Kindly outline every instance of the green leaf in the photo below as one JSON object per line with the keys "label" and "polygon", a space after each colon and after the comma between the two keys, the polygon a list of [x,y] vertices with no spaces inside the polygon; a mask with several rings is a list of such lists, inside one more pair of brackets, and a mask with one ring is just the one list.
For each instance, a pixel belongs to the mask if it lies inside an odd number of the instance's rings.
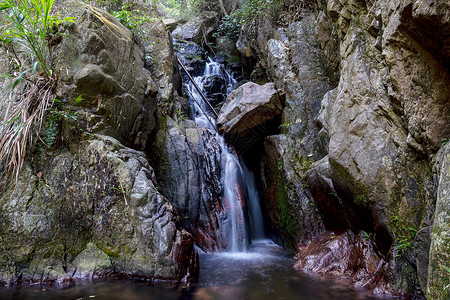
{"label": "green leaf", "polygon": [[29,71],[27,70],[24,71],[18,75],[15,79],[11,89],[12,90],[19,84],[24,74],[25,74]]}
{"label": "green leaf", "polygon": [[82,100],[82,95],[80,94],[74,101],[72,105],[76,105],[80,103],[83,99]]}

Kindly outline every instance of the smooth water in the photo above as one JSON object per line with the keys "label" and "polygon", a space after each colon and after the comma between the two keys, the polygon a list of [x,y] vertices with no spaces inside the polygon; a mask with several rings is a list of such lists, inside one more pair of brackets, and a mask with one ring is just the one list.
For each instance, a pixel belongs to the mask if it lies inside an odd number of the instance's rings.
{"label": "smooth water", "polygon": [[250,223],[251,235],[253,239],[262,239],[265,237],[262,210],[261,210],[259,193],[255,183],[256,182],[253,174],[247,167],[244,162],[242,163],[243,175],[246,180],[247,189],[248,193],[248,201],[247,203],[249,208],[250,214]]}
{"label": "smooth water", "polygon": [[336,299],[340,300],[365,299],[383,299],[375,296],[368,291],[351,289],[339,282],[321,279],[316,276],[297,271],[292,268],[294,260],[286,251],[269,240],[253,241],[247,252],[200,254],[200,275],[198,283],[192,285],[189,289],[184,286],[166,282],[155,283],[141,282],[134,282],[126,280],[93,280],[77,281],[70,285],[64,287],[58,286],[36,286],[5,288],[0,288],[0,299],[28,299],[32,300],[43,299],[70,299],[74,300],[103,299],[124,299],[135,300],[139,299],[162,300],[171,299],[226,300],[237,300],[241,299],[260,300],[282,299],[287,300]]}
{"label": "smooth water", "polygon": [[[255,186],[247,183],[248,179],[245,175],[242,167],[236,156],[234,155],[222,136],[217,132],[216,123],[211,110],[207,103],[203,100],[200,94],[191,82],[187,82],[185,85],[190,95],[189,100],[196,124],[203,128],[207,129],[214,133],[214,137],[221,148],[221,164],[222,174],[223,196],[222,204],[223,208],[219,216],[219,223],[218,234],[223,250],[233,252],[237,252],[245,250],[247,246],[248,236],[244,214],[242,209],[245,204],[244,193],[247,188]],[[226,79],[228,92],[237,83],[230,74],[219,64],[208,57],[203,76],[193,78],[199,88],[203,90],[204,82],[205,78],[212,76],[222,76]],[[253,191],[250,194],[255,195]],[[258,235],[259,238],[264,236]]]}

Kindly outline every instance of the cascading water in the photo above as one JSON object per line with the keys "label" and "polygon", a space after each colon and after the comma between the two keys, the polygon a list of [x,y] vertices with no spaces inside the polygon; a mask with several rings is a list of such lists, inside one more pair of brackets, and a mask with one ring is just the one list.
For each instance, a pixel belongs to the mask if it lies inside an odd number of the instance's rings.
{"label": "cascading water", "polygon": [[[219,234],[219,238],[222,245],[228,251],[233,252],[237,252],[245,250],[247,246],[248,236],[243,210],[245,204],[244,195],[245,188],[248,190],[251,219],[251,229],[252,237],[260,239],[264,237],[262,218],[257,191],[256,191],[253,177],[247,169],[242,167],[239,161],[227,145],[223,137],[218,134],[216,127],[216,122],[212,115],[210,107],[205,103],[200,94],[190,81],[185,85],[188,90],[190,95],[189,99],[195,122],[201,127],[205,128],[213,132],[215,138],[221,149],[222,182],[223,186],[223,209],[220,214]],[[218,63],[208,58],[203,76],[199,76],[194,78],[199,88],[203,90],[205,79],[211,76],[223,76],[226,80],[228,94],[236,84],[236,80]]]}
{"label": "cascading water", "polygon": [[255,184],[255,179],[253,173],[242,163],[243,171],[243,175],[246,180],[248,195],[248,203],[250,214],[250,226],[252,239],[256,240],[265,239],[263,219],[260,203],[260,199],[258,191]]}

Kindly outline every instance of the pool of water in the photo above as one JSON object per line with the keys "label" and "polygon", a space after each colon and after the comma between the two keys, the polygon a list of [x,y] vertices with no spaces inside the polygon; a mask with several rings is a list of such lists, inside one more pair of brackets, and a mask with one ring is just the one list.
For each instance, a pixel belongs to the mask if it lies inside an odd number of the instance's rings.
{"label": "pool of water", "polygon": [[387,299],[377,297],[366,290],[354,290],[334,280],[325,280],[311,274],[295,271],[292,267],[294,260],[284,249],[267,240],[253,242],[248,252],[234,253],[200,254],[200,276],[198,282],[189,289],[181,284],[158,282],[159,283],[137,282],[122,280],[109,280],[75,281],[72,285],[32,286],[0,288],[0,299],[71,299],[75,300],[100,299],[156,299],[160,300],[169,299],[197,299],[202,300],[223,299],[228,300],[251,299],[260,300],[293,299],[297,300],[308,299],[337,299],[341,300],[362,299]]}

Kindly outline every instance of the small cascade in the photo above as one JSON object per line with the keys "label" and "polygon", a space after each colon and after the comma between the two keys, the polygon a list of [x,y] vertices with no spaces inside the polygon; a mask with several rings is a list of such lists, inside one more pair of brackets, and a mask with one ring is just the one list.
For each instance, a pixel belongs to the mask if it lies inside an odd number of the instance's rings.
{"label": "small cascade", "polygon": [[219,143],[222,148],[223,185],[224,189],[223,196],[224,205],[226,216],[221,221],[219,230],[226,239],[229,245],[227,250],[234,252],[238,252],[244,250],[247,244],[247,235],[244,216],[242,206],[243,208],[245,202],[240,178],[242,173],[240,165],[237,159],[229,150],[222,136],[217,135],[216,138],[220,139]]}
{"label": "small cascade", "polygon": [[214,61],[209,57],[205,67],[205,71],[203,75],[204,78],[209,76],[220,75],[218,76],[223,76],[226,80],[227,85],[226,88],[226,95],[228,95],[233,89],[236,86],[237,82],[230,73],[225,70],[222,65]]}
{"label": "small cascade", "polygon": [[258,191],[255,184],[255,179],[253,173],[248,169],[244,163],[242,164],[243,170],[243,176],[246,180],[248,195],[248,203],[250,215],[250,224],[251,234],[252,240],[261,240],[265,238],[263,219],[262,211],[260,205],[260,199]]}
{"label": "small cascade", "polygon": [[[264,234],[261,210],[259,204],[259,197],[255,187],[254,178],[250,171],[242,167],[238,159],[227,144],[222,136],[217,132],[216,123],[210,108],[204,101],[200,94],[191,82],[184,83],[190,95],[189,100],[195,121],[199,126],[207,129],[214,133],[214,137],[221,148],[222,186],[223,184],[222,205],[223,209],[220,213],[219,218],[219,230],[218,234],[221,244],[227,252],[237,252],[244,251],[248,245],[249,236],[243,210],[245,203],[244,195],[247,193],[249,197],[251,238],[256,239],[260,239],[264,238]],[[227,92],[225,96],[231,91],[236,84],[236,80],[224,69],[222,65],[208,58],[203,76],[198,76],[194,78],[197,85],[204,91],[204,84],[208,77],[215,76],[220,76],[225,79]]]}

